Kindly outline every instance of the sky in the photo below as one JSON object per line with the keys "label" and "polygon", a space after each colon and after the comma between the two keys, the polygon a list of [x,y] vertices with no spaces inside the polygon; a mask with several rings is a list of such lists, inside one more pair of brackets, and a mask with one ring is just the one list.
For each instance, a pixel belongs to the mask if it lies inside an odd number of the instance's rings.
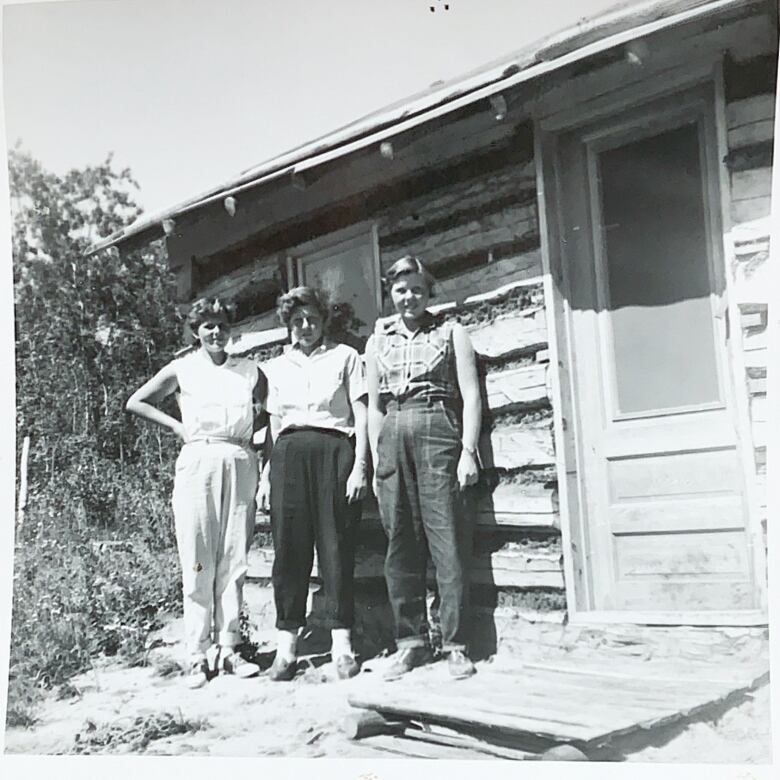
{"label": "sky", "polygon": [[434,80],[454,78],[519,48],[523,44],[615,5],[617,0],[448,0],[404,0],[100,0],[13,4],[5,2],[3,24],[3,78],[7,144],[18,141],[48,168],[58,173],[102,161],[112,151],[118,166],[129,166],[140,185],[139,201],[146,211],[157,211],[193,196],[258,163],[429,86]]}

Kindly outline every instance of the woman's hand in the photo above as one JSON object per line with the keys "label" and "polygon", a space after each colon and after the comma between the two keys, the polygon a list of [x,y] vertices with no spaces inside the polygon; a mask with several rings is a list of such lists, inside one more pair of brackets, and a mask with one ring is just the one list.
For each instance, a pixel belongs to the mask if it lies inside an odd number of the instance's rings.
{"label": "woman's hand", "polygon": [[256,502],[260,511],[266,514],[270,512],[270,480],[265,470],[264,470],[260,477],[258,487]]}
{"label": "woman's hand", "polygon": [[478,479],[478,465],[474,453],[464,448],[461,452],[457,467],[457,475],[459,486],[461,490],[476,483]]}
{"label": "woman's hand", "polygon": [[182,443],[186,444],[188,441],[185,427],[182,422],[176,421],[173,431],[177,437],[181,440]]}
{"label": "woman's hand", "polygon": [[365,496],[367,489],[367,481],[364,463],[356,463],[351,472],[348,478],[346,486],[346,496],[349,504],[361,499]]}

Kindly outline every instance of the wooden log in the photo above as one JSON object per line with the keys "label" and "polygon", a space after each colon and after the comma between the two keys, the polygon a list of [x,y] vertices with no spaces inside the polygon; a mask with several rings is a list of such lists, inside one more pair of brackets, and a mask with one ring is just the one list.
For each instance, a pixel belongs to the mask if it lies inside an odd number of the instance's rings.
{"label": "wooden log", "polygon": [[748,377],[748,389],[750,394],[766,394],[767,390],[767,381],[766,377]]}
{"label": "wooden log", "polygon": [[772,140],[774,136],[774,119],[768,119],[728,129],[728,145],[730,149],[734,149],[766,141]]}
{"label": "wooden log", "polygon": [[[478,527],[485,529],[498,526],[523,528],[554,529],[560,527],[554,489],[541,484],[501,483],[491,493],[478,496],[476,506],[476,520]],[[382,532],[381,521],[377,504],[373,495],[364,500],[360,529]],[[270,516],[266,513],[257,513],[256,530],[268,530],[270,526]]]}
{"label": "wooden log", "polygon": [[[470,581],[474,584],[502,587],[562,589],[564,585],[559,553],[523,551],[519,550],[498,551],[476,555],[472,563]],[[384,576],[384,552],[361,548],[356,553],[355,580],[381,580]],[[258,546],[249,551],[247,576],[252,579],[270,579],[273,563],[273,548]],[[435,582],[434,569],[430,565],[426,579],[431,585]],[[315,555],[312,578],[318,578],[319,572]]]}
{"label": "wooden log", "polygon": [[771,201],[769,196],[760,196],[744,200],[733,200],[731,204],[731,214],[732,220],[736,223],[742,223],[764,218],[769,216],[771,212]]}
{"label": "wooden log", "polygon": [[471,735],[459,734],[443,734],[429,728],[424,730],[407,728],[402,735],[404,739],[408,739],[459,748],[484,754],[511,760],[531,760],[535,758],[534,754],[523,750],[495,745]]}
{"label": "wooden log", "polygon": [[[764,327],[764,316],[762,312],[742,312],[740,319],[742,329]],[[765,335],[765,333],[761,335]]]}
{"label": "wooden log", "polygon": [[480,454],[484,468],[496,468],[513,469],[534,466],[553,465],[555,461],[552,431],[548,423],[537,426],[513,425],[499,428],[489,433],[483,433],[480,439]]}
{"label": "wooden log", "polygon": [[343,720],[341,726],[342,731],[348,739],[353,740],[384,734],[402,734],[408,723],[402,719],[392,720],[373,710],[364,710],[359,712],[347,715]]}
{"label": "wooden log", "polygon": [[465,299],[464,303],[468,305],[486,303],[497,302],[516,291],[526,289],[534,302],[535,305],[541,305],[544,299],[543,294],[543,278],[540,276],[533,278],[513,281],[499,287],[483,293],[476,293],[471,295]]}
{"label": "wooden log", "polygon": [[269,347],[286,343],[288,339],[288,332],[285,327],[281,327],[270,330],[266,330],[258,333],[244,333],[240,334],[240,338],[228,345],[226,351],[230,354],[244,354],[252,350],[262,347]]}
{"label": "wooden log", "polygon": [[[488,248],[493,244],[510,241],[536,227],[535,206],[514,206],[500,212],[484,214],[448,228],[422,235],[399,246],[388,246],[383,243],[382,250],[392,257],[405,252],[423,257],[427,263],[436,265],[437,260],[453,255],[470,252],[476,249]],[[489,182],[485,182],[485,186],[489,191]]]}
{"label": "wooden log", "polygon": [[388,246],[394,243],[406,244],[410,231],[417,232],[428,225],[449,219],[454,214],[479,213],[482,209],[497,210],[490,205],[524,193],[534,192],[536,187],[535,165],[532,160],[525,163],[510,163],[500,169],[491,171],[488,175],[479,175],[468,180],[451,182],[436,190],[417,197],[407,197],[401,202],[385,208],[379,227],[380,246]]}
{"label": "wooden log", "polygon": [[589,759],[585,753],[572,745],[568,745],[564,744],[555,746],[546,750],[537,757],[532,757],[531,760],[552,761],[588,761]]}
{"label": "wooden log", "polygon": [[520,368],[488,373],[485,378],[486,399],[489,410],[496,411],[518,404],[525,404],[538,403],[547,400],[546,373],[546,367],[541,364],[531,364]]}
{"label": "wooden log", "polygon": [[475,351],[481,356],[493,359],[531,347],[538,346],[543,348],[547,346],[547,331],[545,313],[542,306],[517,312],[516,314],[504,316],[489,323],[467,326]]}
{"label": "wooden log", "polygon": [[764,167],[759,169],[738,171],[731,174],[731,193],[733,202],[771,196],[772,167]]}
{"label": "wooden log", "polygon": [[727,121],[727,126],[730,130],[741,126],[748,125],[767,120],[773,121],[775,113],[775,94],[767,93],[729,102],[726,107]]}
{"label": "wooden log", "polygon": [[472,295],[493,290],[511,280],[536,278],[542,272],[540,251],[535,249],[516,255],[510,256],[448,278],[436,281],[437,297],[449,300],[462,300]]}
{"label": "wooden log", "polygon": [[768,409],[767,396],[764,394],[751,397],[750,406],[750,411],[752,422],[762,422],[764,423],[768,421]]}

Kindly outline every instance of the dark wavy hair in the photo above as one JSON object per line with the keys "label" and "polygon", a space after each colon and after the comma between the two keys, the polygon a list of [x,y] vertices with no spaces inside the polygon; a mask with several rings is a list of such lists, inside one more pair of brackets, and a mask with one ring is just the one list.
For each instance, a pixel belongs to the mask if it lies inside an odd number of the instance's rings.
{"label": "dark wavy hair", "polygon": [[385,292],[389,293],[394,283],[402,276],[413,273],[418,273],[422,275],[428,287],[429,294],[433,296],[435,279],[434,277],[422,262],[416,256],[410,255],[405,255],[394,262],[387,271],[382,281]]}
{"label": "dark wavy hair", "polygon": [[309,286],[299,286],[279,296],[277,300],[277,314],[282,324],[289,328],[291,318],[294,310],[302,306],[313,306],[319,311],[323,320],[323,327],[327,325],[330,318],[331,310],[327,296],[325,292],[317,288]]}
{"label": "dark wavy hair", "polygon": [[197,299],[192,305],[186,316],[186,324],[193,338],[197,341],[197,333],[199,326],[210,317],[217,316],[221,316],[229,323],[233,322],[235,315],[235,307],[233,303],[227,300],[215,297]]}

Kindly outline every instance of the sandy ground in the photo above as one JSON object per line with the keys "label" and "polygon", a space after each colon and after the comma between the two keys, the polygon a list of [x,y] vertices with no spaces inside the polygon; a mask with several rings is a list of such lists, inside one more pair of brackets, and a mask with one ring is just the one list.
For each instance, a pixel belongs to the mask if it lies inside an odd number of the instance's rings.
{"label": "sandy ground", "polygon": [[[353,712],[346,699],[353,686],[369,685],[379,676],[366,671],[353,680],[339,681],[325,656],[313,656],[312,663],[290,683],[273,683],[264,675],[248,680],[219,676],[201,690],[187,690],[179,676],[162,677],[155,667],[125,668],[111,662],[72,681],[80,694],[64,701],[52,696],[44,703],[38,723],[30,729],[11,729],[6,732],[7,753],[56,754],[72,751],[76,732],[88,733],[88,721],[99,729],[109,724],[131,728],[137,717],[148,718],[165,713],[203,725],[196,731],[151,741],[145,748],[133,747],[133,752],[157,755],[340,757],[394,758],[393,754],[382,754],[366,743],[349,741],[340,731],[343,718]],[[630,761],[657,762],[771,763],[768,684],[726,707],[707,713],[706,718],[674,726],[647,738],[624,757]],[[168,645],[157,650],[153,660],[159,668],[164,659],[180,653],[181,648],[169,639]],[[428,673],[441,675],[443,685],[448,683],[444,662]],[[517,663],[510,655],[499,653],[492,663]],[[128,751],[122,746],[114,752]]]}

